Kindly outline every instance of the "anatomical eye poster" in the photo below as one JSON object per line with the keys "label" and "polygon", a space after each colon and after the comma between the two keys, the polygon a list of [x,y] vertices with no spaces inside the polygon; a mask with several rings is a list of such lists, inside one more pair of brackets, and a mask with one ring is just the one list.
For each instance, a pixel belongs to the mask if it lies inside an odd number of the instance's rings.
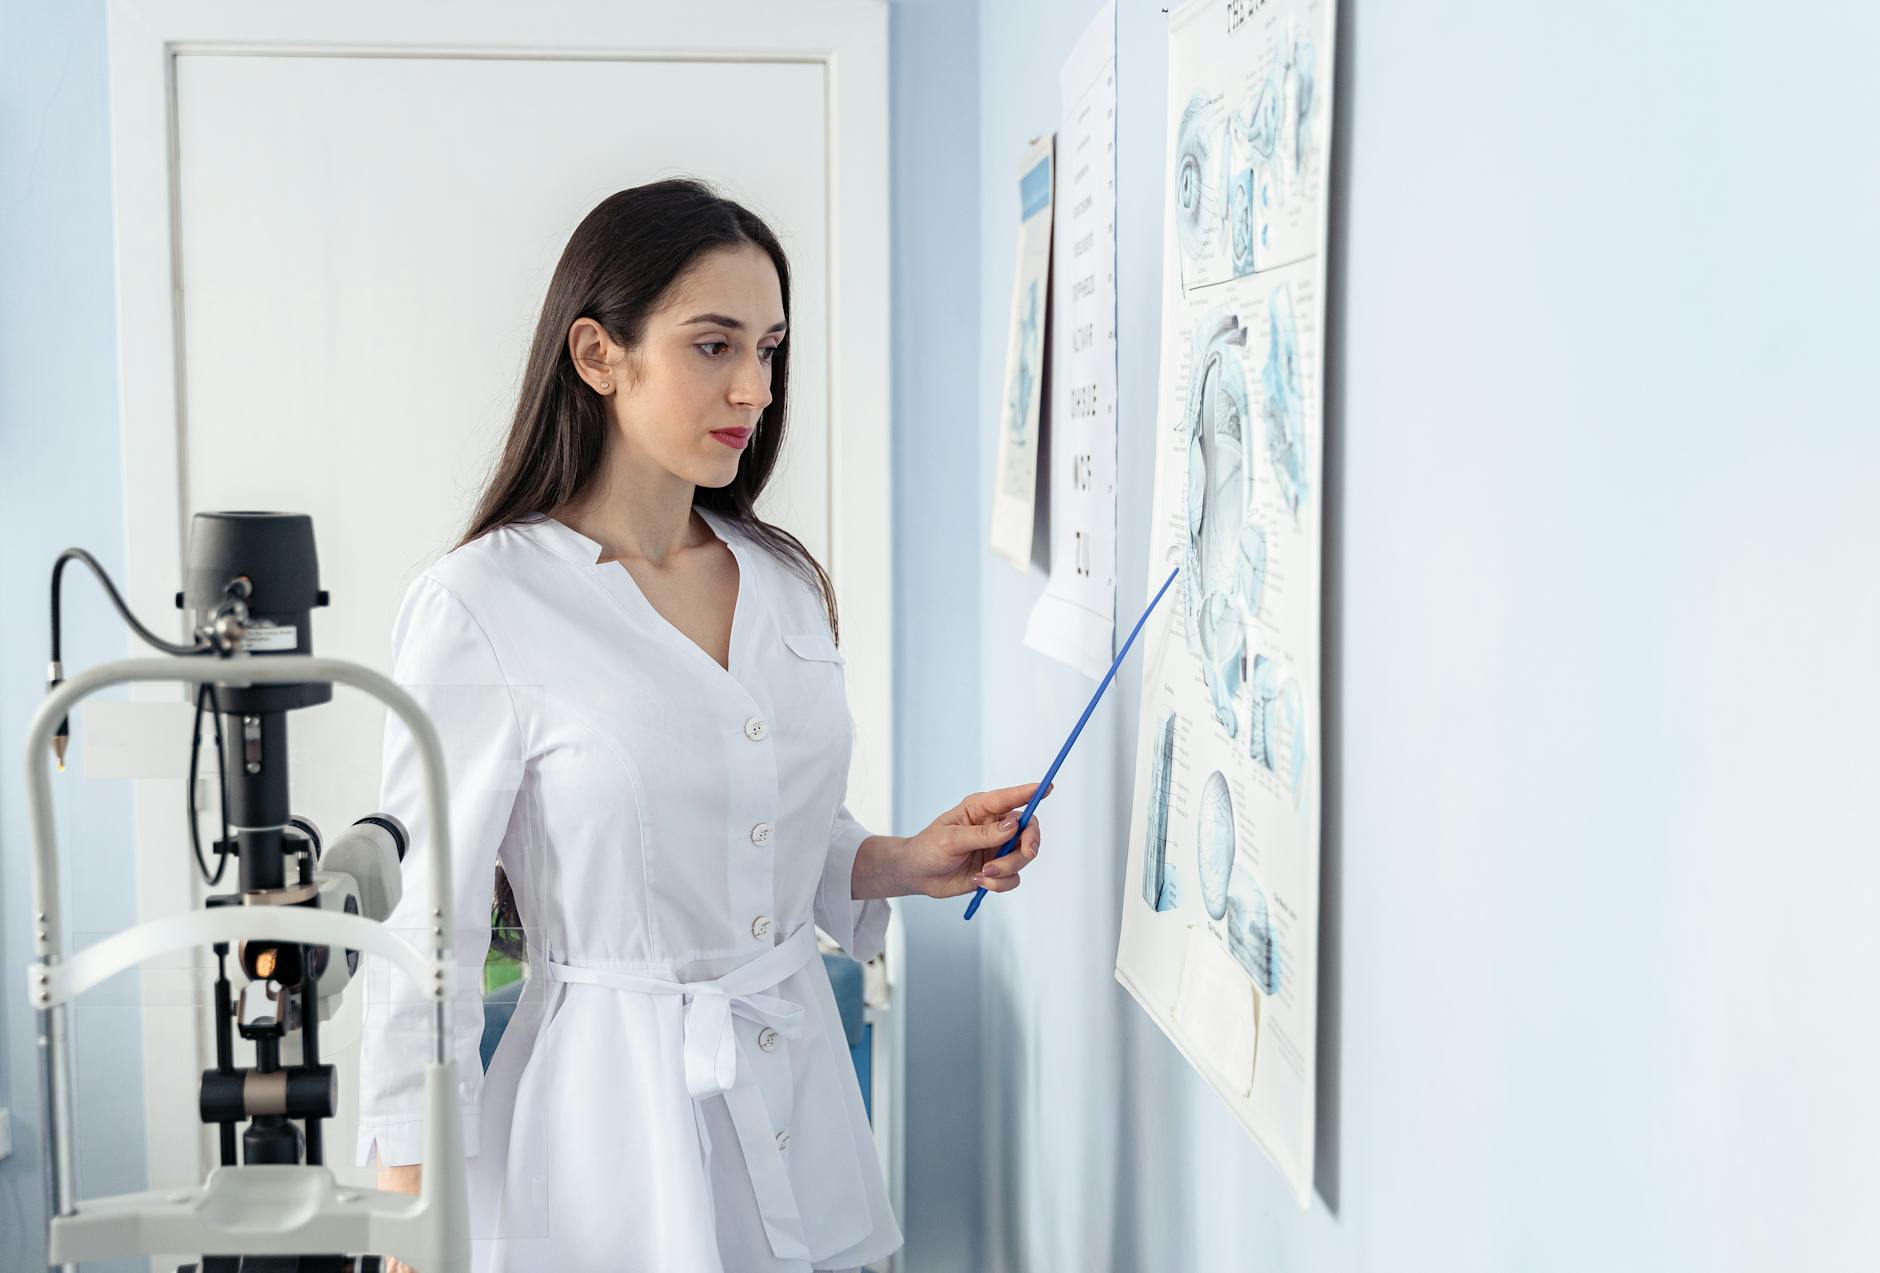
{"label": "anatomical eye poster", "polygon": [[990,537],[991,547],[1022,572],[1029,567],[1034,530],[1035,502],[1053,215],[1053,135],[1033,139],[1020,166],[1017,192],[1020,221],[1003,393],[999,409],[999,440]]}
{"label": "anatomical eye poster", "polygon": [[1302,1208],[1310,1203],[1313,1170],[1320,819],[1320,633],[1326,188],[1331,131],[1333,14],[1332,0],[1192,0],[1170,16],[1161,364],[1150,546],[1150,583],[1180,564],[1179,605],[1160,607],[1144,632],[1142,711],[1117,976],[1279,1167]]}

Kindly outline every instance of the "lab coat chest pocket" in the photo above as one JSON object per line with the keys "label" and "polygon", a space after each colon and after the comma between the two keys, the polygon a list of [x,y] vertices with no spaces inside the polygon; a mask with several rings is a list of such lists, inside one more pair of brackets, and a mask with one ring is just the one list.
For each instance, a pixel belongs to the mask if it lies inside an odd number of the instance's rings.
{"label": "lab coat chest pocket", "polygon": [[785,683],[777,687],[778,727],[795,734],[813,751],[837,760],[842,774],[846,772],[852,725],[846,698],[843,657],[826,631],[783,633],[782,641],[789,653],[782,658],[780,675]]}
{"label": "lab coat chest pocket", "polygon": [[821,632],[787,633],[783,635],[784,642],[799,658],[812,662],[831,663],[840,667],[845,661],[834,641],[828,634]]}

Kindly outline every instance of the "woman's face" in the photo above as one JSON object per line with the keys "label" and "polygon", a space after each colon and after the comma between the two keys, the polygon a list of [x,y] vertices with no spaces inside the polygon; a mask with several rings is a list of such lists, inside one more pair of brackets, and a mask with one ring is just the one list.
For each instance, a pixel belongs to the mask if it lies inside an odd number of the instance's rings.
{"label": "woman's face", "polygon": [[[624,353],[587,319],[576,324],[570,335],[578,364],[591,383],[613,381],[609,401],[617,437],[637,459],[649,460],[696,486],[721,487],[734,480],[741,455],[771,398],[771,364],[785,336],[785,315],[776,268],[765,250],[749,245],[704,254],[674,282],[662,304],[649,315],[639,348]],[[585,323],[605,345],[611,373],[590,374],[579,347]]]}

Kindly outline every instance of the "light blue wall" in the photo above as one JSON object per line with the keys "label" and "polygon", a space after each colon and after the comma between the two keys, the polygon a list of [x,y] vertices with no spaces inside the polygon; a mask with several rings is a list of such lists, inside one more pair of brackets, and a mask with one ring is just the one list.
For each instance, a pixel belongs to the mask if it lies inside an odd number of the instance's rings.
{"label": "light blue wall", "polygon": [[[29,721],[44,697],[49,643],[48,584],[51,562],[66,546],[85,546],[120,580],[123,568],[116,327],[103,5],[96,0],[5,0],[0,3],[0,518],[0,593],[7,607],[0,628],[0,1016],[0,1098],[12,1109],[16,1153],[0,1165],[0,1270],[44,1268],[39,1092],[34,1019],[25,1000],[31,897],[21,745]],[[102,988],[75,1013],[79,1083],[77,1150],[81,1194],[110,1194],[145,1188],[140,1020],[134,991]],[[85,941],[135,922],[135,875],[129,846],[130,804],[123,783],[82,781],[75,766],[55,787],[58,827],[65,853],[67,938]],[[68,668],[78,669],[127,654],[125,630],[90,572],[75,564],[64,573],[63,655]],[[86,1264],[113,1271],[141,1268],[141,1260]]]}
{"label": "light blue wall", "polygon": [[[1880,541],[1880,414],[1864,391],[1880,272],[1873,231],[1880,195],[1867,134],[1880,109],[1871,62],[1880,27],[1870,9],[1816,2],[1776,10],[1750,5],[1343,4],[1339,40],[1325,579],[1325,789],[1319,1198],[1303,1216],[1224,1108],[1112,981],[1140,664],[1132,662],[1045,806],[1047,848],[1023,890],[980,913],[988,1259],[993,1270],[1733,1270],[1880,1266],[1880,1025],[1880,853],[1880,606],[1870,552]],[[1142,605],[1159,326],[1167,23],[1159,5],[1122,0],[1119,71],[1120,615]],[[1014,171],[1025,137],[1055,126],[1057,66],[1097,7],[1091,0],[1000,0],[979,5],[979,490],[989,490],[1015,228]],[[1044,576],[1021,576],[987,553],[978,539],[984,776],[1017,782],[1047,763],[1091,684],[1021,647],[1019,633]]]}
{"label": "light blue wall", "polygon": [[[915,831],[980,784],[981,733],[978,558],[985,522],[976,448],[979,266],[977,17],[973,6],[956,0],[896,0],[891,10],[893,421],[897,731],[895,832]],[[907,962],[902,997],[907,1062],[906,1187],[903,1221],[909,1270],[974,1269],[981,1228],[979,1093],[986,1080],[973,1027],[979,995],[979,944],[953,903],[903,899]]]}

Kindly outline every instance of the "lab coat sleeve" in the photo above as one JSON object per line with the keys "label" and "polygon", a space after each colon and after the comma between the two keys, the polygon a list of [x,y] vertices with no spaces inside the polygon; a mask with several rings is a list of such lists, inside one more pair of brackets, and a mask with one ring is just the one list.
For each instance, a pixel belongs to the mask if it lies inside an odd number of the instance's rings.
{"label": "lab coat sleeve", "polygon": [[887,899],[856,900],[852,894],[852,872],[860,845],[872,833],[854,819],[843,802],[837,813],[814,908],[816,923],[854,959],[863,963],[883,952],[891,908]]}
{"label": "lab coat sleeve", "polygon": [[[466,1156],[479,1152],[477,1111],[483,1076],[479,1047],[483,1025],[482,968],[487,951],[494,869],[523,778],[524,745],[514,701],[486,633],[455,594],[427,573],[414,580],[404,597],[392,634],[392,677],[430,715],[444,751],[452,854],[455,986],[454,1044]],[[367,958],[360,1066],[358,1164],[397,1165],[420,1162],[423,1155],[425,1068],[432,1056],[432,1019],[427,996],[405,972],[382,959]],[[414,737],[401,718],[388,710],[383,737],[380,807],[400,820],[410,835],[401,870],[403,894],[386,924],[421,951],[429,952],[431,820],[424,792],[424,768]]]}

